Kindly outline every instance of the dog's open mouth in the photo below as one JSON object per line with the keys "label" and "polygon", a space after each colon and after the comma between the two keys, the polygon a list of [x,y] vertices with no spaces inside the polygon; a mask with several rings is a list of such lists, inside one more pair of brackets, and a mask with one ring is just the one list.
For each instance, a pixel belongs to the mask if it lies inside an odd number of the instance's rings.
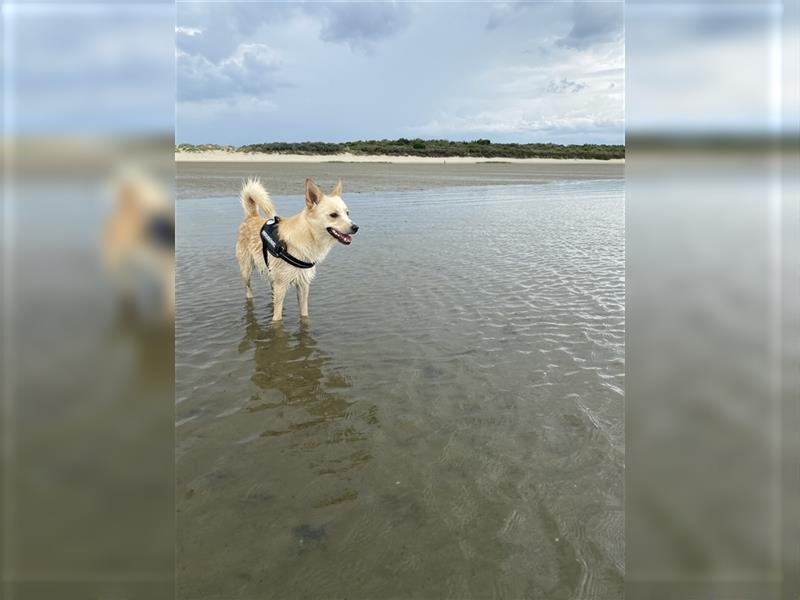
{"label": "dog's open mouth", "polygon": [[342,244],[347,245],[351,244],[352,240],[352,236],[341,232],[336,229],[332,227],[328,227],[327,230],[330,234],[333,237]]}

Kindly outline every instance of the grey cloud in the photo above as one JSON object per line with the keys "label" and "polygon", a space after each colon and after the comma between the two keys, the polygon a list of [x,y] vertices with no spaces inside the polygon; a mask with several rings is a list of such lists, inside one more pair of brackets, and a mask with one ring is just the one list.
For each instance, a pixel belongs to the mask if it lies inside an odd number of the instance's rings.
{"label": "grey cloud", "polygon": [[179,53],[177,60],[178,86],[178,100],[189,100],[212,99],[235,96],[241,94],[263,94],[271,91],[280,85],[277,76],[280,63],[274,52],[264,45],[257,44],[241,45],[234,55],[218,62],[213,62],[202,56]]}
{"label": "grey cloud", "polygon": [[623,29],[623,3],[575,3],[573,12],[574,18],[573,25],[568,34],[556,43],[560,46],[582,50],[597,44],[621,40]]}
{"label": "grey cloud", "polygon": [[577,93],[588,86],[584,83],[583,83],[562,78],[561,80],[549,82],[543,90],[547,93],[556,94],[573,93]]}
{"label": "grey cloud", "polygon": [[370,51],[376,41],[393,35],[408,26],[411,20],[411,7],[406,4],[384,3],[344,3],[340,4],[307,5],[306,12],[314,14],[321,20],[320,38],[324,41],[336,43],[348,43],[354,48]]}
{"label": "grey cloud", "polygon": [[231,55],[240,43],[252,38],[262,26],[283,22],[301,14],[317,22],[320,28],[319,37],[324,41],[335,43],[345,43],[362,50],[371,50],[377,41],[392,35],[406,27],[411,21],[412,7],[407,4],[383,3],[315,3],[299,4],[277,3],[237,3],[235,11],[227,4],[197,4],[179,3],[178,23],[180,27],[176,37],[178,49],[188,54],[201,55],[213,62]]}

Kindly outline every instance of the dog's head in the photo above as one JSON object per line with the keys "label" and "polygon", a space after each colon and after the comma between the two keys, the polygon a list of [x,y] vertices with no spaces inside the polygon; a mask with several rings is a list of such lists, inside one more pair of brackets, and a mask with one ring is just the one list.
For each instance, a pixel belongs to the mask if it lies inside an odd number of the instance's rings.
{"label": "dog's head", "polygon": [[329,235],[337,241],[348,246],[352,241],[352,235],[358,231],[359,227],[351,220],[349,211],[341,196],[342,190],[341,179],[337,182],[330,194],[324,194],[316,184],[310,178],[305,181],[305,197],[307,217],[318,235]]}

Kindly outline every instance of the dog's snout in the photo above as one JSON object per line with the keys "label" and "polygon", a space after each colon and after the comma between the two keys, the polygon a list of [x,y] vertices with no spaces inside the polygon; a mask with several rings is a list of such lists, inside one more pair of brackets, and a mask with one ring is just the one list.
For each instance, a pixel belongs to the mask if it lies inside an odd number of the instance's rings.
{"label": "dog's snout", "polygon": [[359,227],[357,224],[353,223],[351,225],[351,231],[354,235],[359,229]]}

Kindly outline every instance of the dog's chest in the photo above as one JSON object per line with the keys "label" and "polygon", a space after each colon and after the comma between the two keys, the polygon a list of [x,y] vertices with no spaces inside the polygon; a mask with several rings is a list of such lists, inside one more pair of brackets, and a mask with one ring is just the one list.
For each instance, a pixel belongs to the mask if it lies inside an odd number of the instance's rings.
{"label": "dog's chest", "polygon": [[316,273],[316,267],[305,269],[300,269],[293,267],[278,259],[271,259],[269,265],[271,278],[280,280],[290,285],[307,285],[311,283]]}
{"label": "dog's chest", "polygon": [[316,272],[316,266],[308,269],[291,269],[295,272],[292,280],[292,284],[297,285],[305,285],[309,284],[315,276]]}

